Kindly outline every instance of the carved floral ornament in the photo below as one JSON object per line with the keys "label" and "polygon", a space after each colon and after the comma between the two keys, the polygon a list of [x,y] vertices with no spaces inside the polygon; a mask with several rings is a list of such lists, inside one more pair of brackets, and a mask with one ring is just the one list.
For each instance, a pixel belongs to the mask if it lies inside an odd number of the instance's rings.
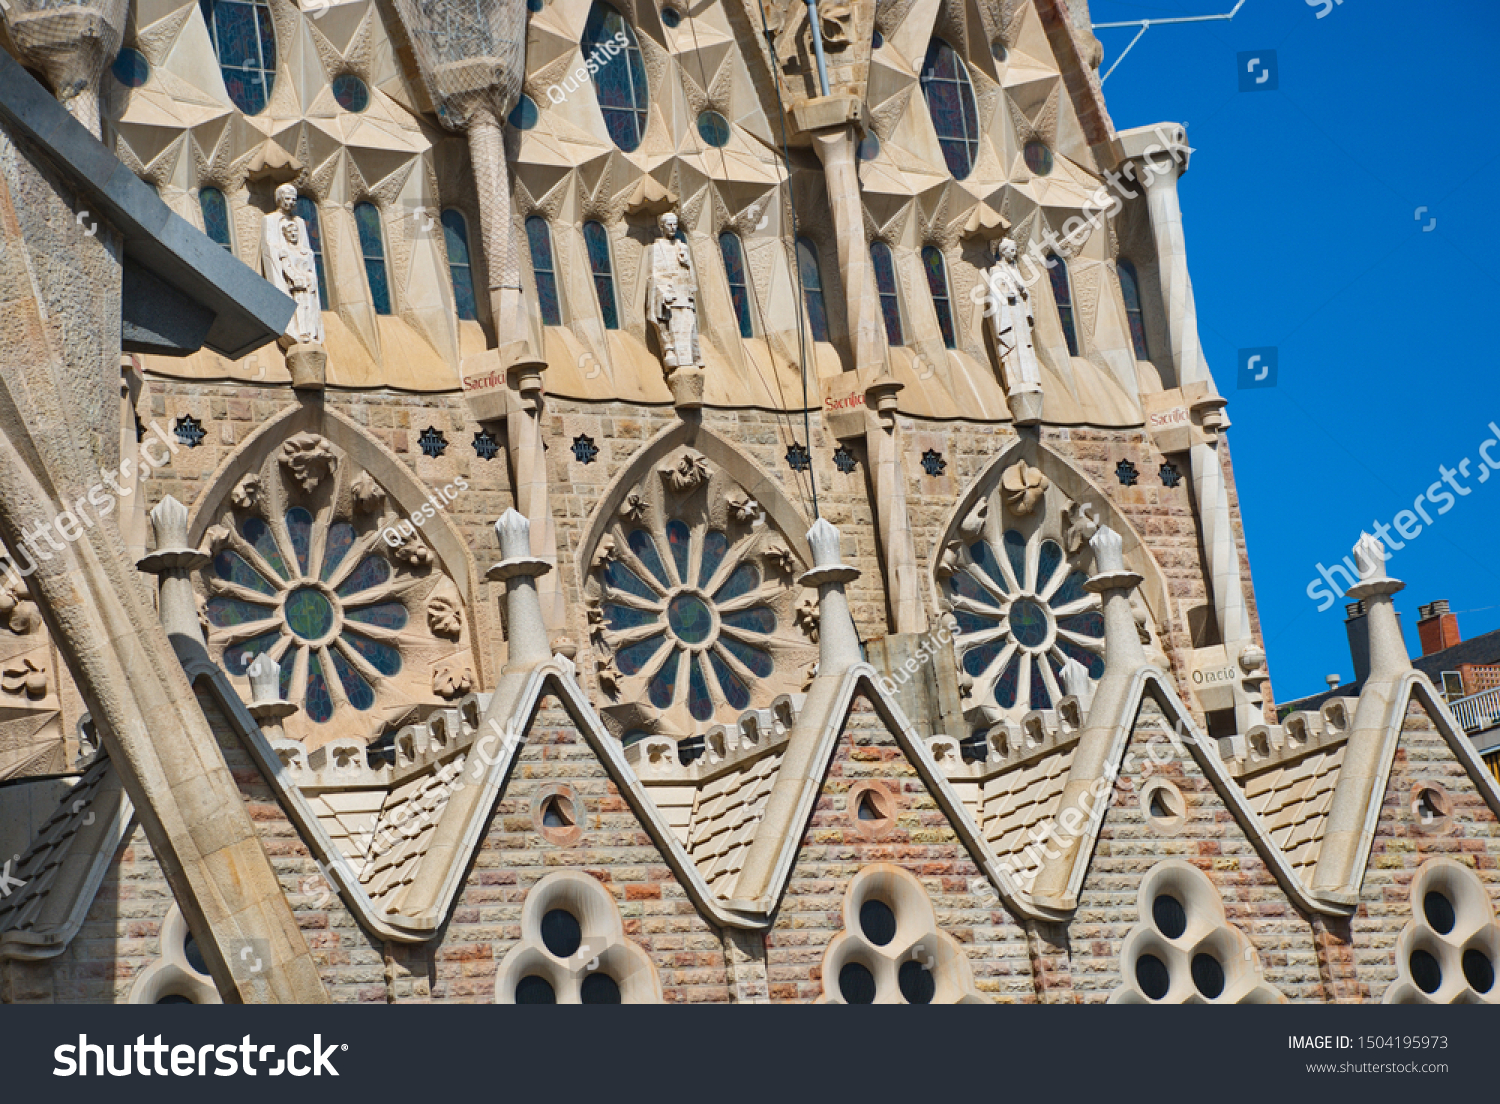
{"label": "carved floral ornament", "polygon": [[[975,724],[992,724],[1002,719],[1017,721],[1029,710],[1052,709],[1068,692],[1063,671],[1076,662],[1089,679],[1096,682],[1104,673],[1104,627],[1101,598],[1084,587],[1092,570],[1092,554],[1086,540],[1101,524],[1095,504],[1071,500],[1039,469],[1022,460],[1005,466],[987,492],[965,512],[934,559],[941,606],[954,622],[954,646],[965,713]],[[1148,613],[1141,631],[1147,643],[1154,638]]]}
{"label": "carved floral ornament", "polygon": [[797,605],[810,594],[793,581],[801,569],[787,539],[762,508],[731,476],[690,448],[671,454],[626,494],[591,557],[584,601],[599,688],[606,700],[605,716],[626,710],[651,733],[682,737],[734,719],[747,708],[765,708],[777,694],[801,690],[802,674],[816,657],[816,646],[798,620]]}
{"label": "carved floral ornament", "polygon": [[312,750],[336,738],[375,739],[389,723],[463,695],[473,688],[473,655],[459,591],[420,534],[400,540],[394,498],[333,443],[314,433],[298,433],[270,453],[258,470],[243,475],[212,513],[204,541],[214,558],[195,578],[204,604],[209,648],[249,702],[248,667],[263,652],[280,664],[280,697],[300,707],[285,723],[286,734]]}

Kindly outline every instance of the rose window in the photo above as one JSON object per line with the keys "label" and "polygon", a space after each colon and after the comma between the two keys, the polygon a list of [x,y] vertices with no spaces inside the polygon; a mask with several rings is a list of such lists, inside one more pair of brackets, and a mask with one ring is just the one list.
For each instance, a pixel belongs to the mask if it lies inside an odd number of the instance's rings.
{"label": "rose window", "polygon": [[[402,658],[395,641],[408,622],[407,608],[396,599],[391,565],[382,555],[366,550],[351,556],[357,542],[354,526],[342,521],[330,526],[316,556],[313,552],[314,517],[305,507],[289,509],[275,528],[259,517],[243,518],[237,529],[244,546],[225,547],[216,554],[211,568],[217,584],[207,604],[208,623],[227,640],[221,661],[230,675],[243,676],[256,656],[267,651],[281,666],[281,696],[289,699],[293,684],[304,687],[300,702],[313,723],[328,723],[334,716],[336,702],[343,701],[357,711],[369,711],[375,704],[375,684],[402,671]],[[290,558],[280,548],[277,529],[292,549]]]}
{"label": "rose window", "polygon": [[962,671],[973,681],[972,701],[980,705],[992,699],[1001,709],[1048,709],[1066,695],[1061,676],[1067,660],[1076,660],[1094,681],[1103,676],[1104,625],[1099,597],[1085,589],[1086,573],[1071,569],[1058,542],[1035,533],[1029,540],[1013,528],[1004,533],[1000,555],[986,539],[968,544],[964,556],[946,582],[957,627],[955,646]]}
{"label": "rose window", "polygon": [[655,537],[644,528],[630,531],[627,541],[632,563],[620,558],[606,563],[602,574],[605,598],[602,605],[605,626],[616,639],[615,665],[621,676],[644,678],[649,702],[662,711],[685,701],[689,715],[699,722],[712,720],[721,702],[738,712],[750,708],[753,684],[772,675],[776,665],[769,639],[778,631],[779,616],[767,601],[761,567],[745,558],[750,541],[733,548],[726,533],[712,528],[694,533],[685,522],[674,518],[664,527],[668,555],[662,556]]}
{"label": "rose window", "polygon": [[817,657],[812,596],[795,582],[803,570],[801,554],[764,508],[730,476],[695,450],[685,447],[669,455],[624,497],[592,552],[585,593],[591,647],[599,688],[608,700],[602,711],[612,731],[625,742],[656,734],[682,739],[702,734],[708,725],[733,723],[745,710],[768,707],[777,695],[801,690]]}
{"label": "rose window", "polygon": [[462,594],[427,541],[427,534],[405,516],[371,475],[353,466],[342,449],[316,434],[293,434],[254,471],[243,475],[212,513],[197,523],[213,557],[197,577],[208,647],[249,701],[248,670],[255,657],[265,654],[280,665],[280,697],[300,707],[284,724],[286,734],[314,749],[338,737],[376,738],[393,723],[402,723],[474,689],[472,648]]}

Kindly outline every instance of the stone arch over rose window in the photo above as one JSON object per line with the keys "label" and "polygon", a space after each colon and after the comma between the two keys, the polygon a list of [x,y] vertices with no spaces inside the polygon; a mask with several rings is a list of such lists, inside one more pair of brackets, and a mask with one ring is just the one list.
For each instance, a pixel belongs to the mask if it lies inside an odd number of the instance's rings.
{"label": "stone arch over rose window", "polygon": [[318,429],[301,427],[312,419],[294,416],[275,422],[247,441],[216,474],[190,527],[190,537],[213,556],[194,576],[209,651],[248,703],[251,697],[247,672],[255,657],[266,653],[281,666],[280,695],[300,708],[284,721],[285,734],[311,751],[337,739],[375,740],[391,725],[437,709],[478,688],[480,665],[473,641],[472,568],[458,536],[441,512],[407,534],[402,526],[432,495],[361,429],[326,412]]}
{"label": "stone arch over rose window", "polygon": [[1094,569],[1089,539],[1104,524],[1124,537],[1127,563],[1146,578],[1133,602],[1138,630],[1149,660],[1168,668],[1159,640],[1167,611],[1165,579],[1135,532],[1110,503],[1107,496],[1061,458],[1033,441],[1017,442],[981,473],[955,507],[931,564],[935,600],[951,630],[965,714],[973,724],[987,726],[1003,720],[1018,721],[1028,711],[1054,709],[1064,697],[1102,678],[1106,661],[1101,599],[1084,586]]}
{"label": "stone arch over rose window", "polygon": [[612,732],[629,742],[652,734],[683,738],[734,720],[747,710],[767,708],[778,695],[801,692],[817,656],[815,594],[795,582],[810,563],[803,538],[793,536],[807,528],[799,513],[753,463],[706,431],[680,423],[657,438],[616,481],[592,521],[579,574],[585,581],[585,614],[603,713]]}

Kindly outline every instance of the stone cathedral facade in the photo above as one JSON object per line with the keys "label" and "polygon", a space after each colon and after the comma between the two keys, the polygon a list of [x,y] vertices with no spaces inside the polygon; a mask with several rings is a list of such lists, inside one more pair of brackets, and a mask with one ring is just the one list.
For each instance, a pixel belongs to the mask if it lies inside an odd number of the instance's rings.
{"label": "stone cathedral facade", "polygon": [[11,0],[0,40],[0,532],[8,557],[0,616],[0,1002],[988,1003],[1495,1002],[1500,793],[1429,681],[1409,666],[1377,547],[1362,544],[1372,670],[1361,694],[1276,722],[1220,398],[1199,344],[1177,188],[1193,152],[1177,124],[1117,130],[1103,100],[1085,0],[366,0]]}

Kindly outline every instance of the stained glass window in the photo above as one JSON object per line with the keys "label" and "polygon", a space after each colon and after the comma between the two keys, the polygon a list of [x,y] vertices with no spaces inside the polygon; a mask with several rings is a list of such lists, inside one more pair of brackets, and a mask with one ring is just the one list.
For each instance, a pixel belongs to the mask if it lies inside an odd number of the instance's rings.
{"label": "stained glass window", "polygon": [[354,214],[367,278],[375,311],[379,314],[388,315],[392,313],[391,298],[384,252],[382,227],[379,209],[368,201],[355,204]]}
{"label": "stained glass window", "polygon": [[537,104],[528,96],[523,94],[519,99],[508,118],[509,124],[515,129],[524,131],[533,129],[538,125],[540,116]]}
{"label": "stained glass window", "polygon": [[1051,286],[1070,356],[1079,357],[1079,348],[1076,331],[1069,276],[1066,264],[1061,257],[1054,254],[1048,256],[1047,261],[1049,267]]}
{"label": "stained glass window", "polygon": [[329,310],[329,283],[326,276],[322,249],[320,224],[317,206],[311,198],[299,195],[296,205],[296,214],[303,219],[307,227],[308,242],[313,252],[316,272],[319,282],[320,304],[322,310]]}
{"label": "stained glass window", "polygon": [[207,236],[226,250],[232,252],[231,226],[226,198],[220,189],[213,187],[202,187],[199,192],[199,203]]}
{"label": "stained glass window", "polygon": [[449,261],[450,275],[454,293],[456,313],[461,320],[475,320],[477,316],[477,307],[466,220],[457,210],[447,209],[442,214],[441,219]]}
{"label": "stained glass window", "polygon": [[248,115],[256,115],[265,109],[274,85],[277,54],[273,22],[269,4],[264,0],[200,0],[200,6],[230,99],[237,108]]}
{"label": "stained glass window", "polygon": [[1034,175],[1045,176],[1050,174],[1054,164],[1052,151],[1042,141],[1034,139],[1027,142],[1024,148],[1024,159],[1028,168]]}
{"label": "stained glass window", "polygon": [[1149,360],[1149,351],[1144,323],[1137,272],[1132,262],[1124,258],[1120,258],[1117,265],[1125,308],[1135,355],[1138,360]]}
{"label": "stained glass window", "polygon": [[829,340],[826,308],[817,246],[806,236],[797,238],[796,249],[799,277],[803,288],[804,300],[812,336],[815,341],[825,342]]}
{"label": "stained glass window", "polygon": [[742,338],[752,338],[754,333],[748,278],[742,243],[737,235],[727,232],[720,236],[720,245],[734,309]]}
{"label": "stained glass window", "polygon": [[561,317],[558,284],[549,225],[543,217],[533,216],[526,220],[526,228],[536,285],[542,323],[546,326],[561,326]]}
{"label": "stained glass window", "polygon": [[871,257],[874,268],[876,284],[889,343],[892,347],[905,345],[893,252],[888,244],[876,241],[871,247]]}
{"label": "stained glass window", "polygon": [[331,86],[336,102],[347,111],[354,113],[363,112],[368,107],[370,99],[369,88],[362,79],[353,74],[346,73],[334,78]]}
{"label": "stained glass window", "polygon": [[726,118],[718,111],[706,111],[699,116],[697,126],[700,136],[712,148],[721,148],[727,145],[731,136],[731,128]]}
{"label": "stained glass window", "polygon": [[150,74],[150,66],[143,54],[132,48],[125,48],[120,50],[111,66],[112,73],[121,84],[129,88],[140,88],[148,82]]}
{"label": "stained glass window", "polygon": [[605,227],[596,220],[584,223],[583,233],[588,259],[593,278],[605,329],[618,330],[620,325],[616,299],[609,237]]}
{"label": "stained glass window", "polygon": [[929,46],[921,75],[921,85],[947,166],[956,179],[965,179],[971,172],[977,156],[979,131],[975,97],[965,64],[948,44],[940,39],[933,39]]}
{"label": "stained glass window", "polygon": [[[608,132],[617,146],[628,153],[640,146],[647,124],[649,104],[649,92],[643,58],[633,31],[616,9],[596,0],[590,11],[581,44],[584,57],[596,61],[593,81]],[[617,46],[622,37],[627,44],[612,55],[605,43]]]}
{"label": "stained glass window", "polygon": [[922,257],[938,320],[946,349],[956,349],[957,345],[949,285],[945,261],[942,251],[936,247],[929,245],[922,250]]}

